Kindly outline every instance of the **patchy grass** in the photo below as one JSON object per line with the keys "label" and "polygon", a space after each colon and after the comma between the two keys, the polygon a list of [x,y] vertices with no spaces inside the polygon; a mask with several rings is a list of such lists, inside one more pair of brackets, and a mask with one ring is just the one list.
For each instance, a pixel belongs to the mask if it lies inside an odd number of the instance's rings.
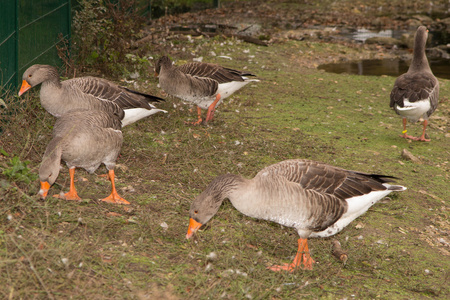
{"label": "patchy grass", "polygon": [[[356,49],[319,43],[287,42],[272,45],[267,48],[216,38],[211,40],[201,39],[181,45],[196,55],[204,56],[204,60],[256,73],[261,82],[248,85],[219,106],[215,121],[208,126],[192,127],[183,122],[195,120],[195,110],[170,97],[160,107],[169,111],[124,128],[124,144],[118,162],[116,181],[120,194],[132,203],[130,209],[99,202],[110,190],[110,182],[81,170],[76,171],[77,186],[82,203],[63,201],[50,197],[45,201],[38,200],[38,181],[29,184],[13,181],[0,173],[0,262],[1,298],[73,299],[140,299],[157,298],[172,299],[197,298],[225,299],[349,298],[449,298],[450,292],[448,282],[450,266],[449,248],[439,240],[448,241],[449,223],[449,181],[448,122],[450,81],[441,80],[440,106],[432,118],[428,133],[433,141],[429,143],[410,142],[400,138],[401,120],[389,107],[389,94],[395,78],[328,74],[305,66],[304,60],[330,56],[336,47],[350,54]],[[310,240],[310,248],[317,263],[312,271],[298,271],[292,274],[271,272],[265,267],[292,260],[297,248],[295,230],[244,216],[226,202],[204,230],[191,241],[185,241],[190,203],[215,176],[229,172],[251,177],[264,166],[289,158],[305,158],[322,161],[345,168],[397,176],[408,189],[383,200],[333,238]],[[36,90],[22,98],[9,97],[6,102],[9,108],[2,116],[3,131],[0,143],[0,168],[6,170],[11,158],[18,157],[22,161],[30,161],[27,172],[37,173],[41,157],[50,138],[54,118],[41,109]],[[344,266],[331,255],[331,239],[338,239],[350,257]],[[157,79],[150,76],[135,83],[140,90],[163,95],[156,87]],[[68,173],[65,165],[50,193],[57,194],[68,189]],[[404,147],[421,159],[422,164],[414,164],[401,158],[400,153]],[[422,127],[415,123],[409,131],[418,135]],[[206,258],[211,251],[217,254],[216,260]],[[230,55],[234,60],[222,59],[218,55]],[[96,173],[102,174],[105,170],[102,166]]]}

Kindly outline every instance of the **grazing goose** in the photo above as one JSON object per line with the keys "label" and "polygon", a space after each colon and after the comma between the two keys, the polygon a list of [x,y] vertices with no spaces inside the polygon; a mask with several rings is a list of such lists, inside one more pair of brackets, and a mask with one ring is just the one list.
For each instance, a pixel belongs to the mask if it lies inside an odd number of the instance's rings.
{"label": "grazing goose", "polygon": [[212,120],[215,112],[215,107],[220,104],[223,100],[250,82],[257,82],[257,79],[249,79],[244,76],[255,76],[253,74],[223,67],[219,65],[208,63],[192,62],[177,67],[173,65],[171,60],[167,56],[163,56],[155,63],[155,71],[159,77],[160,86],[164,91],[173,96],[180,98],[185,101],[190,102],[197,105],[198,120],[192,124],[196,125],[202,123],[201,113],[201,109],[207,109],[207,113],[205,123]]}
{"label": "grazing goose", "polygon": [[199,196],[192,203],[190,209],[190,221],[186,238],[190,238],[198,229],[215,215],[224,199],[228,198],[236,209],[248,216],[275,222],[285,226],[295,228],[299,235],[297,254],[292,263],[279,266],[273,266],[268,269],[276,271],[284,270],[292,271],[303,264],[303,269],[311,269],[314,262],[309,253],[307,241],[308,237],[327,237],[338,233],[352,221],[365,212],[375,203],[393,191],[404,191],[406,187],[387,184],[395,177],[350,171],[322,163],[308,160],[286,160],[267,167],[262,170],[252,179],[247,179],[238,175],[228,174],[215,178]]}
{"label": "grazing goose", "polygon": [[58,118],[54,126],[52,139],[47,146],[39,171],[41,186],[39,193],[44,200],[47,195],[48,191],[58,176],[60,169],[60,163],[61,159],[65,161],[69,169],[70,179],[70,191],[63,196],[68,200],[81,200],[76,191],[74,184],[74,175],[76,167],[82,167],[92,174],[103,162],[108,170],[108,176],[112,185],[112,193],[101,201],[123,204],[129,204],[129,202],[118,195],[116,190],[114,181],[115,175],[114,171],[115,163],[120,151],[123,139],[121,129],[120,119],[114,115],[104,111],[97,111],[75,110]]}
{"label": "grazing goose", "polygon": [[42,105],[48,112],[56,117],[60,117],[67,112],[74,109],[99,110],[103,110],[124,116],[122,120],[122,127],[158,112],[167,112],[154,106],[149,102],[155,102],[164,101],[164,99],[154,96],[134,91],[116,84],[104,79],[95,77],[82,77],[66,80],[61,82],[56,68],[49,65],[39,65],[37,64],[30,67],[24,72],[22,85],[19,92],[19,96],[35,86],[42,83],[40,94],[40,100]]}
{"label": "grazing goose", "polygon": [[[420,26],[416,32],[414,42],[413,59],[407,73],[403,74],[396,79],[395,83],[390,95],[390,107],[394,109],[396,113],[403,117],[403,131],[401,137],[419,141],[431,141],[425,138],[425,133],[429,117],[436,109],[438,105],[439,87],[439,82],[433,74],[429,65],[425,52],[425,48],[428,36],[428,31],[425,26]],[[420,118],[424,118],[423,125],[423,130],[422,134],[419,138],[408,135],[406,129],[407,119],[411,122],[417,122]]]}

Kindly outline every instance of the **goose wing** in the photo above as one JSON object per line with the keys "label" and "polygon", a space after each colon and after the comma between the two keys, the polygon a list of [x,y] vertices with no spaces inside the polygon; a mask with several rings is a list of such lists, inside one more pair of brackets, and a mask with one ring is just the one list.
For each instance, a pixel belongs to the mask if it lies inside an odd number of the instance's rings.
{"label": "goose wing", "polygon": [[431,73],[425,72],[419,73],[418,71],[413,73],[406,73],[397,78],[390,95],[390,107],[393,108],[397,105],[404,108],[404,100],[407,99],[411,103],[429,99],[431,104],[431,112],[428,113],[429,115],[436,109],[438,102],[439,85],[437,79]]}
{"label": "goose wing", "polygon": [[209,78],[215,80],[220,84],[235,81],[242,81],[246,80],[241,76],[256,76],[250,73],[247,73],[232,69],[226,68],[216,64],[192,62],[193,63],[188,63],[178,67],[179,70],[185,74],[197,77]]}
{"label": "goose wing", "polygon": [[391,181],[395,177],[373,174],[369,174],[341,169],[327,164],[306,160],[288,160],[267,167],[258,173],[259,174],[266,172],[276,173],[277,175],[285,177],[288,181],[296,183],[306,190],[312,190],[320,194],[325,194],[332,195],[340,199],[348,199],[357,196],[364,195],[376,190],[385,190],[386,188],[383,183]]}
{"label": "goose wing", "polygon": [[93,96],[100,100],[111,101],[119,105],[122,109],[139,108],[151,109],[152,107],[149,102],[165,101],[162,98],[142,93],[123,87],[104,79],[87,76],[88,77],[83,77],[71,79],[65,82],[79,89],[86,94],[92,95]]}

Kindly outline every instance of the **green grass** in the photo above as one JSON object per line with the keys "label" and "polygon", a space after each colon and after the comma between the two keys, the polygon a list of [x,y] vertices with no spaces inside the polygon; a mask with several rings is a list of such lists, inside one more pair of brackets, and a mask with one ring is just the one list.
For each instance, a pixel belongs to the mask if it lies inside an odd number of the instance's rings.
{"label": "green grass", "polygon": [[[195,110],[170,97],[158,107],[168,110],[169,114],[160,114],[124,128],[124,144],[118,162],[116,181],[120,194],[132,203],[130,209],[98,202],[109,193],[110,183],[81,169],[76,172],[78,194],[85,200],[79,203],[49,198],[42,202],[37,195],[39,183],[24,184],[0,175],[0,264],[1,298],[74,299],[132,299],[163,298],[237,299],[360,298],[402,299],[407,298],[449,298],[450,292],[448,282],[450,268],[448,247],[439,242],[440,237],[448,241],[449,220],[449,156],[447,135],[450,81],[441,80],[441,101],[427,131],[432,139],[430,143],[409,142],[398,137],[402,129],[401,120],[389,107],[389,94],[395,78],[329,74],[305,66],[305,60],[332,55],[337,48],[351,55],[361,50],[322,43],[290,42],[276,43],[267,48],[216,38],[183,45],[208,61],[240,69],[244,67],[258,75],[261,82],[248,85],[219,106],[215,121],[207,126],[185,126],[184,121],[195,120]],[[215,176],[229,172],[251,177],[265,166],[288,158],[304,158],[322,161],[349,169],[399,176],[398,183],[408,187],[407,191],[393,195],[376,205],[333,238],[310,240],[310,248],[317,263],[312,271],[298,271],[292,274],[271,272],[265,267],[290,261],[296,253],[298,236],[294,230],[243,216],[227,201],[207,226],[190,241],[185,240],[190,203]],[[41,109],[36,89],[21,99],[6,98],[9,109],[0,142],[0,168],[5,169],[11,157],[16,156],[22,161],[29,161],[29,172],[37,174],[42,155],[49,140],[54,119]],[[345,266],[331,255],[331,242],[338,239],[350,257]],[[68,189],[68,173],[65,165],[50,193],[57,194]],[[138,82],[141,90],[160,95],[155,78],[149,76]],[[415,164],[401,159],[400,152],[404,147],[422,160],[423,164]],[[418,123],[409,126],[409,131],[417,136],[422,128]],[[231,61],[208,55],[211,50],[220,55],[233,56]],[[211,261],[206,256],[214,251],[218,257]],[[106,170],[102,166],[96,173],[101,174]]]}

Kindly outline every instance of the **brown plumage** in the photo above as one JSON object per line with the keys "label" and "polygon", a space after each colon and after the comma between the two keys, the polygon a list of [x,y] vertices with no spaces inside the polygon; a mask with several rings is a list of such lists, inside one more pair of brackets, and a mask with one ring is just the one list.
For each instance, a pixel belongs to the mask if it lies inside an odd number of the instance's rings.
{"label": "brown plumage", "polygon": [[33,65],[26,70],[23,75],[23,81],[19,96],[31,88],[42,83],[40,94],[40,100],[43,107],[51,114],[57,117],[61,116],[67,112],[75,109],[96,110],[103,110],[115,114],[121,118],[123,126],[127,125],[147,116],[163,110],[155,109],[157,108],[150,103],[164,101],[164,99],[154,96],[134,91],[116,84],[105,79],[94,77],[82,77],[66,80],[61,82],[56,68],[48,65]]}
{"label": "brown plumage", "polygon": [[[428,118],[436,109],[438,105],[439,89],[439,83],[437,79],[433,74],[430,67],[426,56],[425,49],[428,35],[428,31],[425,26],[420,26],[415,34],[413,59],[407,72],[396,79],[395,83],[390,95],[390,107],[394,109],[397,113],[403,117],[403,131],[401,137],[422,141],[431,141],[425,138],[425,132],[428,122]],[[424,118],[422,135],[418,138],[408,135],[406,128],[407,120],[413,122],[417,122],[420,118]]]}
{"label": "brown plumage", "polygon": [[112,194],[102,201],[124,204],[130,203],[118,195],[114,183],[114,172],[115,162],[120,152],[123,139],[121,129],[121,123],[119,117],[104,111],[97,111],[75,110],[61,116],[55,123],[51,140],[48,145],[44,154],[39,173],[41,185],[40,194],[42,198],[46,197],[49,189],[59,175],[61,160],[65,161],[69,169],[70,177],[70,191],[63,196],[68,200],[81,200],[75,189],[74,182],[74,174],[76,166],[86,169],[89,173],[93,173],[102,163],[106,166],[112,186]]}
{"label": "brown plumage", "polygon": [[249,79],[245,76],[255,76],[253,74],[223,67],[217,64],[194,62],[188,63],[177,67],[173,65],[171,60],[167,56],[163,56],[155,63],[155,71],[159,76],[160,87],[167,93],[173,96],[180,98],[185,101],[198,105],[198,121],[193,124],[199,124],[202,122],[201,113],[201,109],[208,109],[207,115],[205,123],[213,119],[215,108],[226,98],[250,82],[260,80],[254,79]]}
{"label": "brown plumage", "polygon": [[307,241],[307,237],[327,237],[338,233],[352,221],[366,211],[374,204],[392,191],[401,191],[407,188],[400,186],[387,184],[395,177],[346,170],[322,163],[306,160],[286,160],[262,169],[253,179],[246,179],[238,175],[229,174],[220,176],[213,180],[208,186],[194,201],[191,205],[190,214],[190,223],[187,238],[191,237],[201,225],[206,223],[215,215],[224,199],[228,198],[236,209],[248,216],[275,222],[285,226],[295,228],[300,236],[298,253],[293,263],[280,266],[271,267],[272,270],[285,270],[292,271],[303,263],[305,268],[311,269],[314,261],[309,255]]}

